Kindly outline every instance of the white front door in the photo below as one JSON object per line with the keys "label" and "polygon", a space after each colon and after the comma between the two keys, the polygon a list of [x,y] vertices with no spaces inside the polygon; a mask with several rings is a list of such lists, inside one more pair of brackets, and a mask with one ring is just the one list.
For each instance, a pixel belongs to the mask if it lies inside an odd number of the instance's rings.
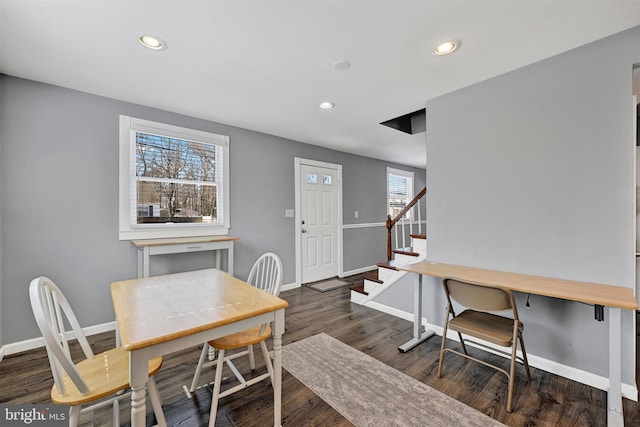
{"label": "white front door", "polygon": [[341,196],[341,166],[324,164],[315,161],[311,164],[300,163],[298,180],[299,184],[299,224],[296,228],[299,232],[299,240],[301,272],[301,283],[308,283],[339,275],[340,255],[340,232],[341,218],[340,214]]}

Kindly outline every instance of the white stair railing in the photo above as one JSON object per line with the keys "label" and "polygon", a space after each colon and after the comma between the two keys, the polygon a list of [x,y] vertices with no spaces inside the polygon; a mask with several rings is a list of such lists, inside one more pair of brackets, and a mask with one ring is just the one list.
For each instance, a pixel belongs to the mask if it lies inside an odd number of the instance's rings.
{"label": "white stair railing", "polygon": [[[403,249],[406,247],[406,226],[408,221],[409,233],[410,235],[414,234],[413,229],[414,218],[417,218],[418,225],[417,226],[419,234],[422,234],[422,222],[420,206],[419,202],[426,193],[426,187],[424,187],[413,199],[393,220],[389,214],[387,217],[386,226],[388,231],[387,246],[387,258],[389,262],[392,258],[392,253],[393,249],[392,244],[392,231],[395,225],[393,240],[395,241],[395,249],[399,248],[399,241],[401,240]],[[397,235],[401,232],[401,236]]]}
{"label": "white stair railing", "polygon": [[[407,235],[406,230],[406,224],[408,220],[409,233],[408,234],[409,236],[414,234],[414,218],[418,217],[417,218],[416,225],[417,223],[418,233],[416,234],[422,234],[422,226],[421,211],[419,207],[419,203],[418,203],[410,209],[409,214],[402,217],[399,222],[399,226],[395,227],[395,232],[394,230],[395,238],[395,249],[398,249],[400,247],[405,248],[407,247],[406,240]],[[401,235],[402,246],[399,246],[398,241],[398,236],[399,232]]]}

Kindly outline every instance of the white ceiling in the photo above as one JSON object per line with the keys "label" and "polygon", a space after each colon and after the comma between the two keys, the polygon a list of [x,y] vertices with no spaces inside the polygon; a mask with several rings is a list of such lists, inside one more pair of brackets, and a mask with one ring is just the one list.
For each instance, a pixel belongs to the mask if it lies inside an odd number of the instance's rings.
{"label": "white ceiling", "polygon": [[[30,79],[280,136],[298,141],[418,167],[426,166],[425,134],[408,135],[378,123],[423,108],[427,100],[640,24],[640,0],[542,0],[342,1],[92,1],[54,1],[0,0],[0,73]],[[462,49],[449,57],[436,57],[429,53],[435,43],[448,38],[461,39]],[[169,47],[163,51],[150,51],[139,44],[137,38],[144,33],[163,38]],[[347,59],[352,65],[346,72],[334,69],[334,62]],[[327,99],[337,104],[332,110],[320,110],[317,104]]]}

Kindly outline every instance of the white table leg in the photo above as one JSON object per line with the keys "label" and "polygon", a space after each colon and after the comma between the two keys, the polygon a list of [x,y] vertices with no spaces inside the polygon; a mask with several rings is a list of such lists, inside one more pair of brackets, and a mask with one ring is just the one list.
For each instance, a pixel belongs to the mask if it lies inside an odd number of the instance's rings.
{"label": "white table leg", "polygon": [[149,277],[150,271],[150,252],[151,248],[149,246],[145,246],[143,250],[143,277]]}
{"label": "white table leg", "polygon": [[144,263],[143,254],[144,248],[138,248],[136,249],[137,253],[137,278],[143,278],[144,270]]}
{"label": "white table leg", "polygon": [[146,423],[146,384],[148,380],[148,365],[147,352],[143,350],[131,351],[129,355],[130,361],[129,372],[130,384],[132,392],[131,397],[131,427],[143,427]]}
{"label": "white table leg", "polygon": [[233,267],[234,253],[234,242],[229,240],[229,244],[227,252],[228,260],[228,273],[233,276],[233,271],[234,271]]}
{"label": "white table leg", "polygon": [[150,250],[150,246],[145,246],[141,248],[138,248],[137,259],[138,274],[138,278],[149,277]]}
{"label": "white table leg", "polygon": [[281,421],[282,417],[281,413],[282,395],[282,335],[284,332],[284,308],[275,312],[275,319],[273,325],[273,359],[274,379],[273,383],[274,395],[274,426],[277,427],[281,426]]}
{"label": "white table leg", "polygon": [[609,307],[609,377],[610,381],[608,395],[608,408],[607,425],[610,427],[624,427],[621,387],[621,309],[617,308]]}
{"label": "white table leg", "polygon": [[413,338],[398,348],[399,351],[403,353],[408,351],[425,340],[434,335],[434,331],[428,330],[423,330],[422,321],[422,284],[423,276],[417,273],[414,283],[414,315]]}

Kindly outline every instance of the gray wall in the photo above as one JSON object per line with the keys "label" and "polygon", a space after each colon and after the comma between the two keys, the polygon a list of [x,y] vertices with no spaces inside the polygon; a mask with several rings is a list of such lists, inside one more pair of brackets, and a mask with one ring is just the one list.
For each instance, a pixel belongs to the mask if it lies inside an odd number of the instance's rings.
{"label": "gray wall", "polygon": [[[235,274],[246,278],[251,265],[261,252],[272,250],[282,257],[285,271],[284,284],[295,283],[294,220],[284,216],[285,208],[294,208],[294,156],[343,165],[344,224],[384,222],[386,198],[386,166],[415,171],[417,189],[424,185],[425,171],[335,151],[246,130],[8,76],[0,76],[1,181],[0,202],[1,252],[4,256],[0,265],[1,343],[6,344],[38,336],[28,301],[27,290],[30,280],[39,275],[48,275],[63,289],[84,327],[114,320],[109,290],[110,282],[136,277],[136,252],[131,242],[118,240],[118,118],[121,114],[230,136],[231,234],[240,238],[235,247]],[[375,227],[345,230],[344,271],[356,270],[384,260],[369,247],[374,244],[384,252],[386,240]],[[212,266],[211,252],[154,257],[150,274],[160,274]],[[360,219],[353,219],[353,210],[360,211]]]}
{"label": "gray wall", "polygon": [[[432,261],[630,287],[635,288],[635,176],[634,172],[635,142],[632,132],[632,66],[640,61],[640,26],[630,30],[438,98],[427,101],[427,170],[428,254]],[[607,339],[608,324],[594,321],[593,308],[583,304],[531,295],[531,309],[524,309],[525,295],[519,295],[520,313],[526,325],[525,337],[528,353],[604,376],[608,369]],[[623,315],[623,381],[634,384],[633,312],[625,311]],[[432,323],[442,324],[444,309],[440,282],[430,279],[433,288],[425,295],[426,313]]]}

